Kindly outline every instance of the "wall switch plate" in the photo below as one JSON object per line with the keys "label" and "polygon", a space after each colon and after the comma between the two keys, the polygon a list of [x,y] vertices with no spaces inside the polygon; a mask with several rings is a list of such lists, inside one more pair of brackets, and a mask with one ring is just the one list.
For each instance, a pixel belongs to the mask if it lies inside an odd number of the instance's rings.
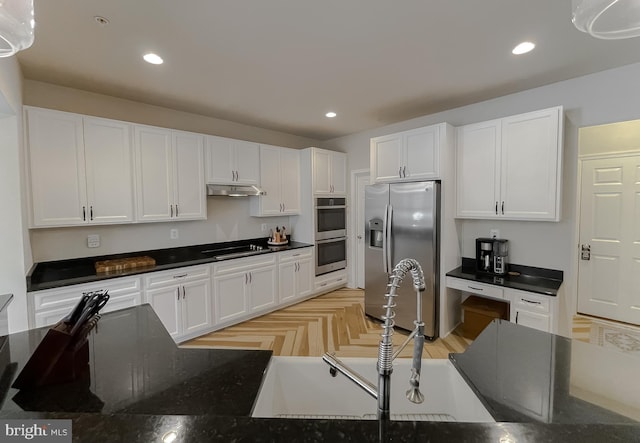
{"label": "wall switch plate", "polygon": [[98,235],[88,235],[87,240],[87,244],[88,248],[96,248],[100,246],[100,236]]}
{"label": "wall switch plate", "polygon": [[496,239],[500,238],[500,231],[497,229],[491,229],[490,232],[490,238],[492,238]]}
{"label": "wall switch plate", "polygon": [[261,226],[261,230],[262,232],[266,232],[268,229],[268,228],[266,223],[262,223]]}
{"label": "wall switch plate", "polygon": [[170,230],[170,239],[178,239],[179,235],[178,233],[178,229],[174,228]]}

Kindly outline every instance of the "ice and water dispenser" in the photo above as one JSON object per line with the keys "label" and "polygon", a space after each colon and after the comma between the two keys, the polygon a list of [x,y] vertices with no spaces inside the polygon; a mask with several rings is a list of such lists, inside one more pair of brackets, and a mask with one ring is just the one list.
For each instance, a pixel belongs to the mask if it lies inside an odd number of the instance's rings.
{"label": "ice and water dispenser", "polygon": [[369,222],[369,228],[370,232],[369,245],[370,247],[381,248],[383,247],[383,221],[380,219],[371,219]]}

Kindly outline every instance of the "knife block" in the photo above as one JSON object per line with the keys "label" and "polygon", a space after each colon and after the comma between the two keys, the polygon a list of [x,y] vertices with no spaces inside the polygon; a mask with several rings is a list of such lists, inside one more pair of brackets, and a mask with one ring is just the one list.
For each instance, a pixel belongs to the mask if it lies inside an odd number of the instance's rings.
{"label": "knife block", "polygon": [[76,380],[86,374],[89,369],[89,349],[86,335],[78,336],[81,334],[72,335],[67,331],[68,326],[61,321],[49,330],[32,355],[12,385],[13,388],[26,389],[55,384],[67,383]]}

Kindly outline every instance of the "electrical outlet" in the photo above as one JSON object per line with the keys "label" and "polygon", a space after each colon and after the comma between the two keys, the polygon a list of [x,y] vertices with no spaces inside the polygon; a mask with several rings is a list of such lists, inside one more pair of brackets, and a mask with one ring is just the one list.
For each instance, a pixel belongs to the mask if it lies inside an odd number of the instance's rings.
{"label": "electrical outlet", "polygon": [[179,238],[178,229],[174,228],[170,230],[170,239],[177,239]]}
{"label": "electrical outlet", "polygon": [[500,231],[497,229],[491,229],[489,234],[491,238],[497,239],[500,238]]}
{"label": "electrical outlet", "polygon": [[268,228],[266,223],[262,223],[261,226],[262,233],[263,232],[267,232]]}
{"label": "electrical outlet", "polygon": [[88,248],[96,248],[100,246],[100,236],[98,235],[88,235],[87,240],[87,244]]}

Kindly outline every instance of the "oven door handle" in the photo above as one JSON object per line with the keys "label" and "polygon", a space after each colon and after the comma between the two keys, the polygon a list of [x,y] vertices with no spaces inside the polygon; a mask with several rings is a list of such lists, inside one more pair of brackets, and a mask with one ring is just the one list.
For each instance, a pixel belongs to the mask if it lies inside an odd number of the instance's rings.
{"label": "oven door handle", "polygon": [[337,205],[333,206],[316,206],[315,209],[346,209],[347,206],[345,205]]}
{"label": "oven door handle", "polygon": [[335,242],[342,241],[346,241],[346,237],[338,237],[329,239],[321,240],[316,240],[315,244],[321,244]]}

